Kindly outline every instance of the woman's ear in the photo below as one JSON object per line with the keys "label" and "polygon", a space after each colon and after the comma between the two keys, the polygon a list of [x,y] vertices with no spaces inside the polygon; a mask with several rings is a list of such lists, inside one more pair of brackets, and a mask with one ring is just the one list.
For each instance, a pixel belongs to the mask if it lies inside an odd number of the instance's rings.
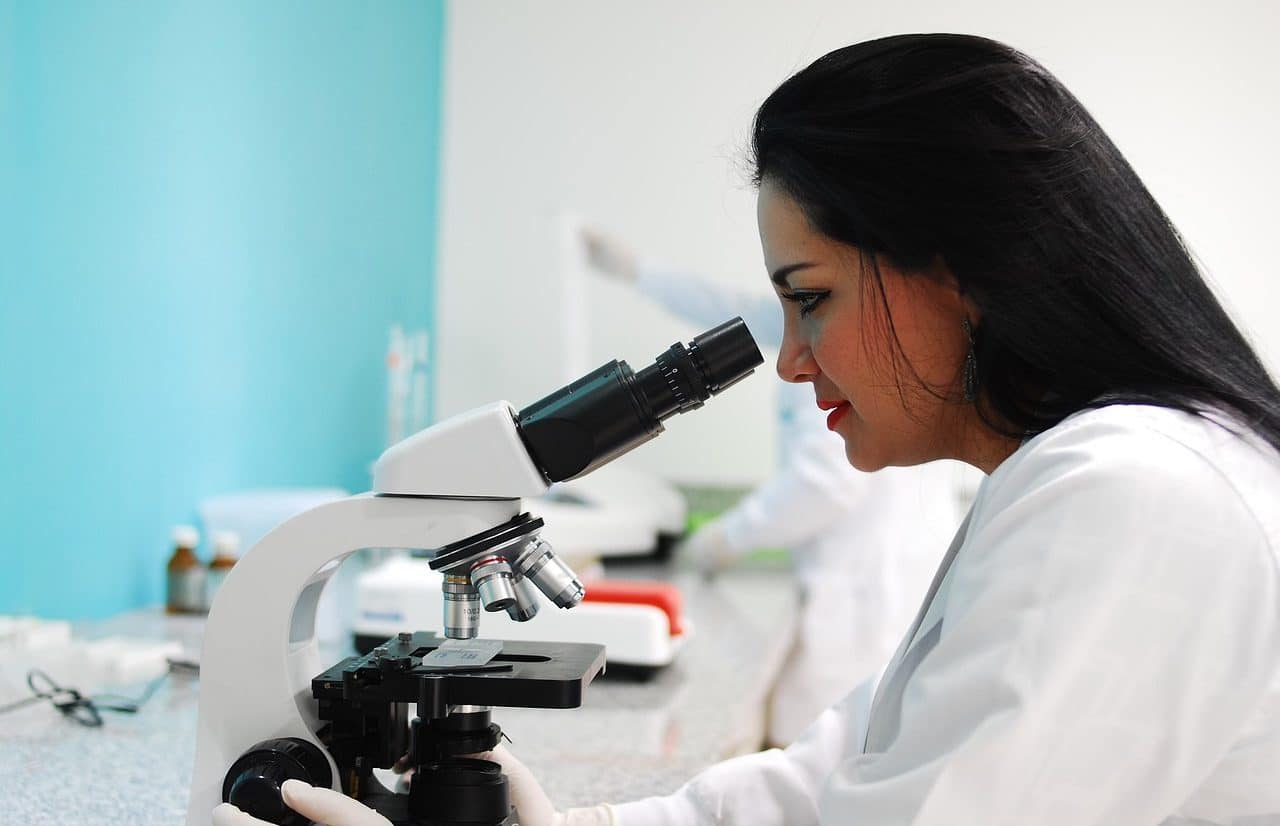
{"label": "woman's ear", "polygon": [[936,255],[926,269],[927,275],[937,288],[937,295],[948,304],[953,304],[957,316],[968,320],[972,327],[977,327],[981,319],[981,311],[971,297],[965,294],[958,280],[941,255]]}

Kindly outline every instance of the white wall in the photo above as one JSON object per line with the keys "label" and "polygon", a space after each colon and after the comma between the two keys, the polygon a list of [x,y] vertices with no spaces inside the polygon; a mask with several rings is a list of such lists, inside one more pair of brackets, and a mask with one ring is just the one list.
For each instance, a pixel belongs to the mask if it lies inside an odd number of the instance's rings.
{"label": "white wall", "polygon": [[[783,78],[832,48],[873,37],[908,31],[960,31],[1002,39],[1038,58],[1080,97],[1129,158],[1182,231],[1224,298],[1273,366],[1280,364],[1280,265],[1272,248],[1280,189],[1280,68],[1273,54],[1280,31],[1280,4],[1270,2],[1134,3],[1093,0],[1051,5],[1009,1],[737,2],[554,0],[466,0],[448,5],[439,283],[438,413],[445,415],[500,397],[522,406],[564,382],[555,216],[569,209],[622,232],[643,252],[717,277],[767,290],[743,154],[753,110]],[[695,413],[668,421],[668,434],[632,454],[628,461],[681,481],[749,482],[766,477],[775,464],[771,360],[761,373]],[[638,368],[671,343],[698,333],[618,286],[592,282],[589,287],[591,365],[622,357]]]}

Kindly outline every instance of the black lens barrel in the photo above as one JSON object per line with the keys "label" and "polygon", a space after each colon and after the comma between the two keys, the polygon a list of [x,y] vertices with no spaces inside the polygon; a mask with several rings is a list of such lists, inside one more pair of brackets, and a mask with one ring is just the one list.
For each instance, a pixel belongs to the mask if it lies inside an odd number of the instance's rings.
{"label": "black lens barrel", "polygon": [[736,318],[694,338],[687,348],[677,343],[656,358],[655,363],[635,374],[625,361],[612,361],[518,412],[517,426],[530,455],[550,482],[560,481],[585,474],[663,432],[662,421],[674,414],[700,407],[704,401],[751,373],[764,360],[741,318]]}
{"label": "black lens barrel", "polygon": [[745,324],[739,317],[695,337],[689,347],[691,358],[701,366],[701,374],[709,386],[711,394],[718,394],[751,373],[764,360]]}

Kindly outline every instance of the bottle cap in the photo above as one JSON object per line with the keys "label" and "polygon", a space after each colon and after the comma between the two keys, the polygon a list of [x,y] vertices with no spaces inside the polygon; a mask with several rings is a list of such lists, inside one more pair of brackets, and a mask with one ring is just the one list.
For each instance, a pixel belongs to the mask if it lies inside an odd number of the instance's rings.
{"label": "bottle cap", "polygon": [[172,530],[171,535],[174,545],[187,548],[194,550],[197,546],[199,542],[199,534],[195,527],[188,525],[177,525]]}
{"label": "bottle cap", "polygon": [[237,557],[240,546],[240,539],[238,533],[231,531],[220,531],[213,534],[213,548],[215,555]]}

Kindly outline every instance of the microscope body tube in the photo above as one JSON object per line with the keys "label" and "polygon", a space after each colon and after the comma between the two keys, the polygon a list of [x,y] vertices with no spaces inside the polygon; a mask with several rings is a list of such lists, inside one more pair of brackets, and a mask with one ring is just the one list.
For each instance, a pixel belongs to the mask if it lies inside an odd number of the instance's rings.
{"label": "microscope body tube", "polygon": [[764,360],[744,323],[738,317],[694,338],[687,348],[678,342],[636,374],[625,361],[612,361],[518,412],[517,426],[530,456],[551,483],[583,475],[662,433],[664,420],[673,415],[700,407],[704,401],[750,374]]}

